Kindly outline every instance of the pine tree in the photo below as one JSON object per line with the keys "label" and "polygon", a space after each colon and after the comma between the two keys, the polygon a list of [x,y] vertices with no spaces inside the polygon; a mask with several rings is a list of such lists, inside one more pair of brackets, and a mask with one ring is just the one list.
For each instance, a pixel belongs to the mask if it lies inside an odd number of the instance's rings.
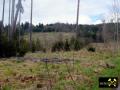
{"label": "pine tree", "polygon": [[70,51],[70,45],[68,39],[65,40],[64,49],[66,51]]}

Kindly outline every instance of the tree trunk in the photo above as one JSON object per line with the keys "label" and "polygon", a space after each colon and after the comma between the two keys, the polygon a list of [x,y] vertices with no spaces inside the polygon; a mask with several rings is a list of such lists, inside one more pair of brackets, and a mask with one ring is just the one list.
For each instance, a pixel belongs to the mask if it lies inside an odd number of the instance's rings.
{"label": "tree trunk", "polygon": [[14,20],[13,27],[13,33],[17,32],[16,31],[16,25],[18,17],[19,11],[20,13],[20,8],[17,8]]}
{"label": "tree trunk", "polygon": [[9,13],[8,24],[9,22],[8,27],[9,25],[8,34],[8,42],[10,39],[10,22],[11,18],[10,20],[11,8],[11,0],[9,0]]}
{"label": "tree trunk", "polygon": [[21,21],[21,12],[19,12],[19,48],[20,50],[20,45],[21,35],[20,37],[21,33],[20,35],[21,27],[21,23],[20,25]]}
{"label": "tree trunk", "polygon": [[4,23],[4,17],[5,5],[5,0],[3,0],[3,7],[2,18],[2,31],[3,33]]}
{"label": "tree trunk", "polygon": [[15,0],[12,0],[12,6],[11,19],[11,27],[10,36],[10,40],[12,40],[13,34],[14,22],[14,18],[15,6]]}
{"label": "tree trunk", "polygon": [[29,29],[30,33],[30,48],[32,51],[32,22],[33,10],[33,0],[31,0],[31,10],[30,23]]}
{"label": "tree trunk", "polygon": [[76,25],[76,30],[75,30],[78,36],[80,32],[79,33],[78,28],[79,24],[78,26],[79,22],[79,10],[80,4],[80,0],[78,0],[77,5],[77,12]]}

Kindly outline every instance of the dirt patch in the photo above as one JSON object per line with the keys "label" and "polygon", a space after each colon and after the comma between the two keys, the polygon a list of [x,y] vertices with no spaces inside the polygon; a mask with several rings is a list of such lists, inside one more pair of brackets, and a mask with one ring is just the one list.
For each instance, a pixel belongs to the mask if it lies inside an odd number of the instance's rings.
{"label": "dirt patch", "polygon": [[45,62],[50,63],[61,63],[74,61],[71,59],[65,59],[53,58],[48,58],[50,59],[46,58],[42,58],[42,59],[37,58],[33,58],[29,57],[28,59],[28,57],[26,58],[25,56],[24,61],[28,61],[26,60],[36,62],[42,62],[47,63]]}

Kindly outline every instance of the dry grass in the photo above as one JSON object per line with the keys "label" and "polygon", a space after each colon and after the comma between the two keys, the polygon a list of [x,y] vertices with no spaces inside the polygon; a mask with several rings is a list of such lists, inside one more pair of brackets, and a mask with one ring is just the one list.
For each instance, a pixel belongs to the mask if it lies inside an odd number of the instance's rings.
{"label": "dry grass", "polygon": [[[41,88],[44,90],[46,90],[47,87],[50,88],[50,82],[51,80],[52,88],[54,90],[64,90],[70,88],[70,90],[80,90],[84,89],[89,90],[98,90],[98,88],[94,86],[98,85],[97,81],[97,77],[101,75],[107,75],[111,76],[111,72],[115,72],[116,74],[113,75],[120,75],[119,73],[117,73],[120,69],[119,70],[118,65],[120,65],[120,61],[119,63],[116,58],[113,62],[111,53],[105,52],[104,53],[98,52],[89,52],[85,49],[83,49],[83,50],[75,52],[71,51],[72,52],[62,52],[50,53],[52,52],[44,53],[29,53],[24,57],[35,58],[54,58],[69,59],[73,59],[73,54],[74,56],[74,60],[75,60],[74,64],[74,68],[73,69],[73,64],[69,62],[65,63],[65,62],[60,64],[52,63],[48,63],[48,65],[49,75],[48,75],[46,67],[46,64],[42,62],[35,62],[28,59],[24,61],[15,59],[16,58],[7,59],[9,60],[4,59],[0,61],[0,86],[3,87],[8,87],[3,85],[7,85],[17,90],[19,89],[26,90],[38,90],[34,88]],[[114,69],[110,69],[106,67],[106,62],[111,62],[109,63],[115,64],[116,68]],[[75,80],[73,81],[77,84],[74,84],[72,80]],[[11,89],[6,89],[9,90]],[[71,77],[72,75],[72,79]]]}
{"label": "dry grass", "polygon": [[[50,32],[52,33],[48,32],[50,33],[33,33],[33,40],[39,39],[41,42],[41,43],[45,48],[50,49],[52,46],[52,44],[59,40],[71,39],[69,38],[74,37],[75,37],[75,33],[71,33],[59,32]],[[28,35],[24,35],[26,36],[24,37],[28,39],[29,36]]]}

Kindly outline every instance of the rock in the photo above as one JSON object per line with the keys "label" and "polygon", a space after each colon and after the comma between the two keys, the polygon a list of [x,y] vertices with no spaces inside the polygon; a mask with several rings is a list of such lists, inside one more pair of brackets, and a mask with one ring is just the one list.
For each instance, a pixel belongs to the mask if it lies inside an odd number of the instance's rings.
{"label": "rock", "polygon": [[7,83],[11,81],[7,78],[6,80],[5,78],[5,83]]}
{"label": "rock", "polygon": [[115,68],[115,65],[109,62],[100,61],[100,64],[99,65],[104,68],[111,68],[111,69]]}
{"label": "rock", "polygon": [[99,73],[103,70],[100,68],[98,68],[94,70],[95,73]]}
{"label": "rock", "polygon": [[36,88],[37,87],[38,88],[42,88],[43,86],[43,84],[37,84]]}
{"label": "rock", "polygon": [[111,63],[106,63],[107,68],[111,68],[111,69],[115,68],[115,65]]}
{"label": "rock", "polygon": [[100,64],[99,65],[104,68],[108,67],[107,66],[105,62],[104,61],[100,61]]}

